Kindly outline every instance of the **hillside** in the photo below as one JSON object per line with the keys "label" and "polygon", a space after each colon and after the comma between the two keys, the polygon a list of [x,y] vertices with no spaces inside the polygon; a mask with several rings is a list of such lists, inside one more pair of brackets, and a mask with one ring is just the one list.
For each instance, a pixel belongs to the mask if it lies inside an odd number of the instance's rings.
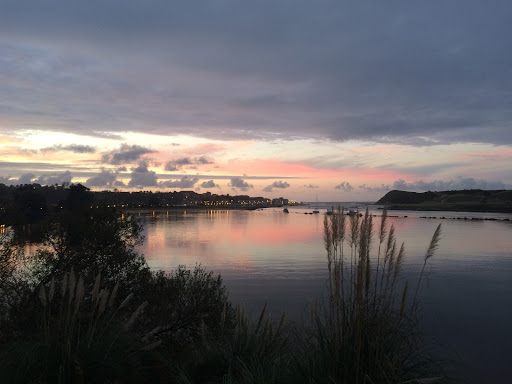
{"label": "hillside", "polygon": [[455,211],[500,212],[512,212],[512,190],[463,190],[427,192],[420,193],[395,190],[389,192],[379,200],[376,204],[385,205],[390,209],[436,210]]}

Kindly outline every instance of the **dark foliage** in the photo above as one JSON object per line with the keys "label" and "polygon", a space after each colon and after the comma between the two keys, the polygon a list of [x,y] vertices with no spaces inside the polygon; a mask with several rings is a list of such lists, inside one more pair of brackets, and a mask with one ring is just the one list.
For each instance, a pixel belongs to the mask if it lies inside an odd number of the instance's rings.
{"label": "dark foliage", "polygon": [[[152,358],[144,353],[132,360],[121,340],[139,341],[145,334],[147,343],[159,343],[156,353],[165,352],[167,366],[176,366],[175,359],[185,359],[197,349],[206,330],[214,334],[218,331],[220,322],[226,328],[232,324],[234,314],[221,278],[198,267],[191,271],[181,267],[173,273],[151,272],[142,254],[136,253],[136,246],[143,241],[140,224],[132,215],[108,208],[91,209],[89,194],[86,188],[79,186],[71,188],[59,212],[51,216],[45,228],[42,245],[35,255],[24,257],[24,244],[10,231],[0,239],[0,366],[12,373],[20,370],[26,373],[25,382],[53,382],[51,371],[62,369],[63,362],[59,354],[63,347],[58,328],[54,329],[54,337],[48,339],[48,334],[41,327],[41,287],[49,287],[55,281],[61,281],[72,272],[83,279],[85,292],[92,292],[94,279],[99,275],[105,291],[111,293],[115,286],[119,297],[134,297],[126,306],[127,312],[117,314],[117,322],[129,321],[130,313],[134,313],[140,303],[148,302],[143,314],[139,315],[128,333],[114,343],[122,349],[120,353],[109,347],[109,361],[101,360],[104,343],[97,342],[93,350],[78,345],[77,353],[83,353],[79,360],[82,382],[115,382],[121,371],[125,377],[120,382],[145,382],[150,376],[140,376],[147,364],[139,359]],[[42,366],[46,367],[47,376],[33,376]],[[85,293],[84,302],[93,302],[93,295]],[[60,312],[54,313],[59,318]]]}

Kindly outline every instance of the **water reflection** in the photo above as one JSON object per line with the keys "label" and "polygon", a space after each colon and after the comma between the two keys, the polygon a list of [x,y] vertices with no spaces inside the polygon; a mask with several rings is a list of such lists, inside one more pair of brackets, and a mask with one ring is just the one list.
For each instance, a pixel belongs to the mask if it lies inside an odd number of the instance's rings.
{"label": "water reflection", "polygon": [[[325,292],[326,264],[323,242],[323,214],[303,214],[311,210],[293,207],[288,215],[279,210],[250,211],[158,212],[142,215],[146,240],[141,249],[151,266],[169,271],[180,265],[192,267],[198,263],[222,275],[234,302],[242,304],[256,314],[265,302],[271,311],[277,314],[285,310],[290,318],[299,319],[308,300],[322,296]],[[405,272],[410,279],[416,278],[426,249],[436,227],[441,221],[443,229],[439,250],[428,266],[427,284],[422,288],[425,309],[424,322],[427,331],[444,345],[455,351],[464,365],[463,373],[473,382],[512,382],[508,367],[509,353],[495,345],[512,345],[512,307],[508,304],[512,295],[512,222],[506,221],[456,220],[458,213],[435,213],[437,219],[422,219],[423,212],[397,212],[388,221],[396,227],[397,242],[405,242],[406,251]],[[375,226],[379,225],[381,211],[373,210]],[[471,217],[486,217],[486,214],[471,214]],[[512,218],[512,215],[501,215],[500,218]]]}

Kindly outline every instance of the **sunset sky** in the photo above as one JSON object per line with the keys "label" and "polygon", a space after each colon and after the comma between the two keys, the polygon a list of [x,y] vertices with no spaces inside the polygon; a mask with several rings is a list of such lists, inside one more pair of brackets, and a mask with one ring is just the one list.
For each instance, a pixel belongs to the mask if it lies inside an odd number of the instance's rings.
{"label": "sunset sky", "polygon": [[124,0],[52,1],[0,0],[0,184],[81,182],[95,191],[107,189],[167,191],[180,190],[286,198],[307,201],[374,201],[393,188],[414,191],[478,188],[489,189],[512,188],[512,1],[404,1],[264,0],[158,1]]}

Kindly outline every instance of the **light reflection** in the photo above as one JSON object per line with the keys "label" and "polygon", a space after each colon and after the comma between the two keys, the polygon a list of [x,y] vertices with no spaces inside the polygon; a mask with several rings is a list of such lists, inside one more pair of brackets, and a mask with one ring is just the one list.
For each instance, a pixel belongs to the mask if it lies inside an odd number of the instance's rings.
{"label": "light reflection", "polygon": [[[156,263],[164,269],[171,270],[181,264],[190,266],[200,263],[218,271],[233,271],[234,265],[249,266],[254,269],[274,270],[277,265],[288,265],[291,271],[300,266],[316,264],[316,269],[324,268],[323,227],[323,215],[304,215],[305,210],[293,210],[289,215],[276,210],[254,211],[219,210],[193,211],[167,211],[165,216],[158,216],[154,211],[145,217],[150,218],[156,217],[154,221],[144,223],[146,242],[140,249],[150,263]],[[402,212],[399,217],[389,217],[389,225],[395,226],[398,245],[405,242],[406,256],[409,264],[414,266],[422,262],[423,256],[436,226],[441,222],[443,227],[440,249],[434,261],[439,265],[444,265],[450,261],[459,260],[467,255],[490,255],[512,249],[512,241],[509,236],[510,226],[503,222],[479,221],[463,221],[452,219],[422,219],[410,213],[407,219]],[[377,232],[380,223],[380,211],[374,211],[374,224]],[[485,242],[481,238],[481,232],[485,232]],[[375,238],[374,247],[379,246]]]}
{"label": "light reflection", "polygon": [[[146,243],[139,249],[146,257],[151,267],[170,271],[181,265],[192,268],[197,264],[210,271],[221,274],[232,301],[257,314],[266,303],[270,312],[278,315],[285,310],[288,318],[300,319],[308,299],[321,297],[326,287],[326,258],[323,246],[323,215],[308,215],[306,209],[290,209],[290,214],[270,209],[263,211],[173,211],[168,220],[163,215],[152,221],[148,211],[144,225]],[[427,267],[428,280],[420,296],[425,299],[425,324],[430,332],[448,344],[458,345],[462,353],[471,349],[467,340],[472,340],[479,334],[478,350],[483,344],[491,354],[495,347],[494,339],[508,335],[508,325],[512,320],[510,308],[503,305],[512,295],[511,222],[440,219],[440,214],[436,213],[436,219],[421,219],[423,213],[393,212],[394,217],[389,217],[389,224],[395,227],[398,244],[405,243],[406,252],[404,267],[407,278],[416,278],[431,237],[439,222],[443,225],[442,237],[439,248]],[[375,210],[373,219],[375,240],[372,246],[372,253],[376,253],[378,246],[377,236],[381,212]],[[460,327],[461,321],[466,322],[468,327]],[[496,358],[508,355],[495,353]]]}

